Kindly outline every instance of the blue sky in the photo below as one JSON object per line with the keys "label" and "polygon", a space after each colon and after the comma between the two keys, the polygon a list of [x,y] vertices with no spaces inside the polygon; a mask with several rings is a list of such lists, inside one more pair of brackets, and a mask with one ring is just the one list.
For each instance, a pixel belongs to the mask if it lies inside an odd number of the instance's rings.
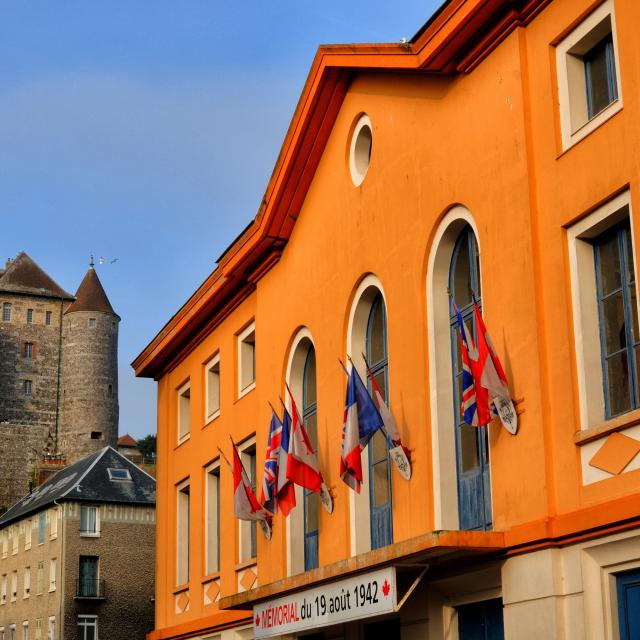
{"label": "blue sky", "polygon": [[190,0],[118,1],[43,1],[0,3],[0,204],[1,210],[0,261],[26,250],[62,287],[74,293],[87,268],[90,254],[107,258],[105,264],[95,266],[116,311],[121,315],[119,355],[120,395],[120,432],[139,437],[155,431],[155,382],[135,379],[129,364],[215,267],[215,260],[256,213],[318,44],[324,43],[389,42],[411,37],[439,6],[440,0],[345,2],[247,2],[237,4]]}

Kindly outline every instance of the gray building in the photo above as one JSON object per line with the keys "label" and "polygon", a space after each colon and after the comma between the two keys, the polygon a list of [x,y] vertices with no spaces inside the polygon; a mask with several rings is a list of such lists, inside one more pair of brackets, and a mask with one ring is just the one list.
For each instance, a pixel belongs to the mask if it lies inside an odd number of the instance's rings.
{"label": "gray building", "polygon": [[25,637],[35,640],[143,640],[146,633],[153,629],[154,558],[155,548],[155,480],[125,457],[110,447],[104,448],[65,468],[18,502],[0,518],[0,640],[19,640]]}
{"label": "gray building", "polygon": [[86,274],[75,296],[64,290],[25,253],[21,252],[0,271],[0,513],[24,495],[31,479],[37,481],[38,467],[42,461],[71,463],[107,445],[116,445],[118,427],[117,347],[119,316],[114,312],[92,264]]}

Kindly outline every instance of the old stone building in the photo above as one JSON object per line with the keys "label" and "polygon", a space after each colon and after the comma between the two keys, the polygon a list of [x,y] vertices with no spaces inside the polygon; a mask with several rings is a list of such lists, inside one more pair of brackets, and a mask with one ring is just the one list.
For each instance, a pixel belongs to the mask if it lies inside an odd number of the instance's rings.
{"label": "old stone building", "polygon": [[153,608],[155,513],[155,480],[132,462],[110,447],[104,447],[64,469],[11,507],[0,519],[0,640],[32,639],[37,640],[96,640],[103,637],[112,640],[142,640],[153,625]]}
{"label": "old stone building", "polygon": [[25,253],[21,252],[0,271],[0,511],[4,511],[27,492],[30,480],[36,481],[40,463],[71,463],[108,445],[116,445],[118,425],[117,345],[119,316],[114,312],[92,264],[74,296],[63,289]]}

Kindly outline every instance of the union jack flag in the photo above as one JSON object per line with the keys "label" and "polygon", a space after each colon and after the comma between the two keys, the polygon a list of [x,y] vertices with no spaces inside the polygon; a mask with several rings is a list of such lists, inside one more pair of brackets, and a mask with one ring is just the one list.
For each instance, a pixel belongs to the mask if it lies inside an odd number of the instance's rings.
{"label": "union jack flag", "polygon": [[462,385],[461,412],[466,423],[472,426],[480,426],[478,417],[476,389],[470,363],[469,348],[473,353],[474,347],[472,340],[465,323],[459,310],[454,303],[454,308],[456,313],[459,332],[462,367]]}
{"label": "union jack flag", "polygon": [[275,514],[277,509],[277,488],[278,466],[280,451],[283,425],[273,409],[270,423],[269,430],[261,496],[261,502],[268,511]]}

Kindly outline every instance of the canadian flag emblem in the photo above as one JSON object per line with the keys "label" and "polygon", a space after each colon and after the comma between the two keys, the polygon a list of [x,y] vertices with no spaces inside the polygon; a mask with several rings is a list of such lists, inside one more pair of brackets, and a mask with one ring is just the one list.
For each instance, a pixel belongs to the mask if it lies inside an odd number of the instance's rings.
{"label": "canadian flag emblem", "polygon": [[384,596],[386,597],[389,595],[390,591],[390,585],[386,579],[385,580],[382,586],[382,591]]}
{"label": "canadian flag emblem", "polygon": [[255,618],[255,626],[258,627],[260,626],[260,616],[258,613]]}

